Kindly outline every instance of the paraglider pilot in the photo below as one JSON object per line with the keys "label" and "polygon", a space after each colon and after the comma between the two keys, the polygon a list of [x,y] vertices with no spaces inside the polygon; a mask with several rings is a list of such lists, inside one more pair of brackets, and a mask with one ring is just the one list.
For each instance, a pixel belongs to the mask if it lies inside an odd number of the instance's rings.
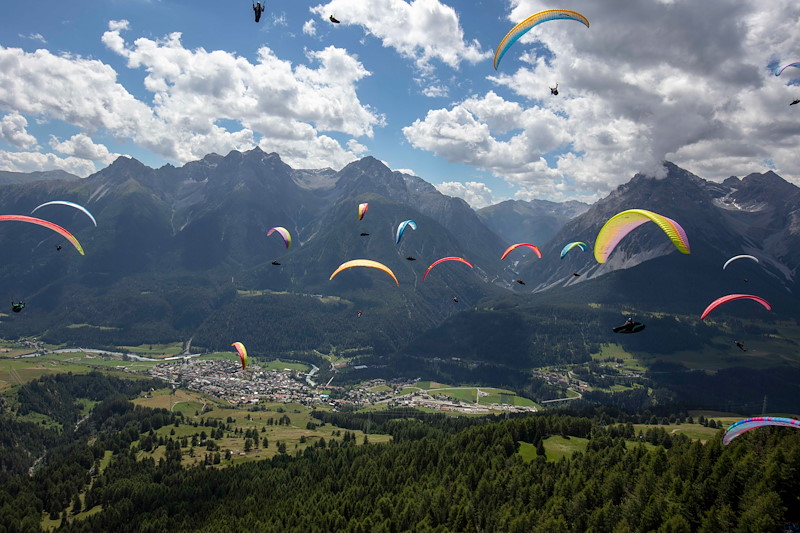
{"label": "paraglider pilot", "polygon": [[558,89],[558,82],[555,87],[550,87],[551,95],[557,95],[559,94]]}
{"label": "paraglider pilot", "polygon": [[737,347],[742,351],[746,351],[746,349],[741,341],[736,340],[734,341]]}
{"label": "paraglider pilot", "polygon": [[21,311],[25,306],[25,303],[21,301],[17,302],[11,301],[12,311],[17,313]]}
{"label": "paraglider pilot", "polygon": [[264,10],[264,8],[259,0],[254,5],[253,3],[253,8],[255,15],[255,21],[257,24],[260,20],[261,15]]}
{"label": "paraglider pilot", "polygon": [[336,23],[336,24],[340,23],[340,21],[336,19],[332,14],[331,16],[330,14],[329,19],[332,23]]}
{"label": "paraglider pilot", "polygon": [[800,99],[795,99],[788,105],[795,105],[799,103],[800,103]]}

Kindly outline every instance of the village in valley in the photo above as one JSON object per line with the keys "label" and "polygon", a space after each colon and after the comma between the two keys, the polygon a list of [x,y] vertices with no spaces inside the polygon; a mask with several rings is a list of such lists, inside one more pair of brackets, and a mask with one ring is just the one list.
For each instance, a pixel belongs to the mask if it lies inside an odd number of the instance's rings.
{"label": "village in valley", "polygon": [[394,407],[417,407],[451,412],[475,414],[493,412],[535,412],[537,408],[534,403],[510,392],[497,389],[451,386],[416,380],[390,381],[375,379],[350,387],[338,387],[329,383],[318,386],[312,379],[318,368],[314,367],[308,372],[290,369],[266,369],[254,364],[243,371],[238,363],[225,359],[185,359],[154,365],[147,372],[152,376],[166,381],[174,387],[185,388],[220,398],[234,405],[257,404],[261,402],[278,402],[299,404],[311,407],[322,405],[336,407],[346,405],[357,407],[377,406]]}

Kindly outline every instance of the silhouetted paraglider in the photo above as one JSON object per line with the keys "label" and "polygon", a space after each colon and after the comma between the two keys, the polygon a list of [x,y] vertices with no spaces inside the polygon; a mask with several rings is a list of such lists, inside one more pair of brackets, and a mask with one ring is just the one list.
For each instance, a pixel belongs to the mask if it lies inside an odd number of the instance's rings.
{"label": "silhouetted paraglider", "polygon": [[359,236],[365,237],[363,236],[368,236],[371,234],[363,232],[359,234],[361,235]]}
{"label": "silhouetted paraglider", "polygon": [[253,9],[255,16],[255,21],[257,24],[260,20],[261,14],[263,13],[264,9],[260,1],[259,1],[254,4],[253,5]]}
{"label": "silhouetted paraglider", "polygon": [[25,303],[21,301],[17,302],[12,301],[11,303],[12,309],[13,312],[18,313],[23,309],[25,308]]}
{"label": "silhouetted paraglider", "polygon": [[338,24],[341,22],[337,19],[332,15],[331,16],[330,14],[329,19],[332,23]]}
{"label": "silhouetted paraglider", "polygon": [[524,280],[520,279],[517,279],[516,282],[522,285],[525,285],[526,284]]}
{"label": "silhouetted paraglider", "polygon": [[415,261],[416,259],[416,258],[412,256],[408,256],[407,258],[406,256],[406,260],[411,261]]}
{"label": "silhouetted paraglider", "polygon": [[799,103],[800,103],[800,99],[795,99],[788,105],[795,105]]}
{"label": "silhouetted paraglider", "polygon": [[359,310],[358,312],[357,310],[357,318],[360,318],[362,316],[363,312]]}
{"label": "silhouetted paraglider", "polygon": [[555,87],[550,87],[551,95],[555,95],[554,96],[559,94],[558,89],[558,82]]}
{"label": "silhouetted paraglider", "polygon": [[574,272],[573,271],[572,276],[576,277],[580,277],[581,275],[581,274],[577,272]]}
{"label": "silhouetted paraglider", "polygon": [[279,266],[282,264],[279,261],[275,260],[270,263],[273,265]]}
{"label": "silhouetted paraglider", "polygon": [[56,248],[57,251],[59,251],[63,248],[62,247],[61,245],[57,245]]}
{"label": "silhouetted paraglider", "polygon": [[738,348],[742,351],[747,351],[744,345],[741,341],[735,340],[734,342]]}
{"label": "silhouetted paraglider", "polygon": [[458,303],[459,301],[458,297],[453,296],[455,297],[452,298],[453,302],[454,302]]}
{"label": "silhouetted paraglider", "polygon": [[629,317],[623,325],[612,328],[612,331],[616,333],[630,334],[639,332],[645,329],[645,325],[639,322],[635,322]]}

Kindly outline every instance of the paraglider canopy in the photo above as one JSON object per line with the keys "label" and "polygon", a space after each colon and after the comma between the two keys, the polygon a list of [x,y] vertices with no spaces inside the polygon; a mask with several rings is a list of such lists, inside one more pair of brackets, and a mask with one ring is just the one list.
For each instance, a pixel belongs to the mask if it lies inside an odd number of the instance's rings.
{"label": "paraglider canopy", "polygon": [[348,261],[340,265],[330,276],[329,280],[333,280],[341,271],[355,267],[366,267],[378,269],[390,275],[397,285],[399,286],[399,282],[393,272],[383,264],[376,261],[364,259],[357,259]]}
{"label": "paraglider canopy", "polygon": [[800,429],[800,420],[781,417],[754,417],[741,420],[733,424],[727,428],[723,435],[723,445],[728,445],[733,439],[746,432],[755,429],[767,426],[776,426],[791,427],[796,429]]}
{"label": "paraglider canopy", "polygon": [[532,244],[528,243],[518,243],[510,246],[505,250],[500,259],[503,260],[508,256],[510,252],[520,247],[527,247],[531,249],[535,253],[538,258],[542,258],[541,252],[538,247]]}
{"label": "paraglider canopy", "polygon": [[467,265],[471,268],[475,267],[468,261],[462,258],[458,257],[446,257],[438,260],[431,264],[426,271],[423,276],[422,281],[424,281],[431,270],[437,265],[443,262],[448,261],[457,261],[463,263]]}
{"label": "paraglider canopy", "polygon": [[396,232],[396,244],[399,244],[407,227],[411,227],[412,230],[417,230],[417,223],[413,220],[405,220],[398,225]]}
{"label": "paraglider canopy", "polygon": [[235,342],[230,345],[235,347],[239,355],[243,371],[245,369],[249,361],[246,349],[241,342]]}
{"label": "paraglider canopy", "polygon": [[732,257],[725,262],[723,266],[723,271],[730,264],[735,261],[741,259],[747,258],[752,260],[758,263],[759,261],[757,258],[751,255],[739,255]]}
{"label": "paraglider canopy", "polygon": [[42,226],[52,230],[68,239],[71,243],[81,255],[84,255],[84,251],[82,247],[75,237],[64,228],[48,221],[23,215],[0,215],[0,221],[18,221],[30,223]]}
{"label": "paraglider canopy", "polygon": [[287,249],[291,248],[292,240],[291,235],[287,229],[283,227],[273,227],[268,230],[267,236],[273,235],[272,234],[277,232],[282,238],[284,240],[285,246]]}
{"label": "paraglider canopy", "polygon": [[360,203],[358,207],[358,216],[359,220],[362,220],[364,216],[367,212],[369,208],[369,204],[367,203]]}
{"label": "paraglider canopy", "polygon": [[97,222],[93,215],[84,207],[78,204],[72,202],[60,200],[56,200],[41,204],[33,209],[30,214],[32,214],[41,208],[46,206],[53,205],[63,205],[67,206],[72,207],[79,210],[88,216],[91,220],[95,227],[97,227]]}
{"label": "paraglider canopy", "polygon": [[509,48],[521,37],[532,28],[537,25],[544,22],[561,19],[572,20],[583,23],[588,28],[590,25],[588,19],[580,13],[574,11],[562,9],[551,9],[536,13],[527,18],[512,28],[501,41],[496,50],[494,57],[494,68],[497,69],[500,61]]}
{"label": "paraglider canopy", "polygon": [[783,71],[789,67],[795,67],[800,68],[800,62],[794,62],[792,63],[787,64],[780,66],[778,66],[775,71],[775,76],[780,76],[780,75]]}
{"label": "paraglider canopy", "polygon": [[619,213],[608,220],[598,233],[595,243],[594,252],[595,259],[600,263],[605,263],[608,257],[618,243],[634,229],[647,222],[654,222],[666,234],[673,244],[682,254],[690,254],[688,238],[682,227],[675,221],[659,214],[643,209],[631,209]]}
{"label": "paraglider canopy", "polygon": [[566,244],[562,250],[560,254],[560,258],[562,259],[566,256],[568,252],[577,247],[582,251],[586,251],[587,247],[586,243],[582,242],[571,242]]}
{"label": "paraglider canopy", "polygon": [[699,319],[703,320],[714,310],[721,305],[733,301],[743,299],[750,299],[755,301],[763,306],[768,310],[772,309],[769,303],[764,299],[757,296],[745,294],[730,294],[717,299],[707,306]]}

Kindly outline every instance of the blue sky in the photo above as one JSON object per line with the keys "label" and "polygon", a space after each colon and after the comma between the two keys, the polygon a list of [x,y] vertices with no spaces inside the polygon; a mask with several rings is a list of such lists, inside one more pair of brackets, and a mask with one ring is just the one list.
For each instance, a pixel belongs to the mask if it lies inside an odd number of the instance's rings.
{"label": "blue sky", "polygon": [[[666,158],[703,177],[717,179],[771,169],[798,183],[800,164],[796,149],[800,134],[800,106],[787,106],[800,95],[800,69],[789,69],[777,78],[770,72],[775,65],[800,60],[800,3],[795,0],[575,0],[554,5],[537,0],[331,0],[327,2],[268,0],[260,24],[254,22],[250,0],[156,0],[41,2],[6,0],[0,32],[0,170],[28,171],[61,168],[84,177],[126,154],[154,167],[183,164],[207,154],[260,148],[277,152],[294,168],[340,167],[368,154],[396,169],[411,172],[478,207],[506,199],[597,200],[639,171],[657,175]],[[588,17],[590,29],[571,21],[554,21],[537,26],[508,51],[496,72],[491,65],[495,48],[507,31],[530,14],[549,8],[574,9]],[[551,97],[548,87],[558,82],[560,95]],[[336,26],[327,20],[332,13],[342,22]]]}

